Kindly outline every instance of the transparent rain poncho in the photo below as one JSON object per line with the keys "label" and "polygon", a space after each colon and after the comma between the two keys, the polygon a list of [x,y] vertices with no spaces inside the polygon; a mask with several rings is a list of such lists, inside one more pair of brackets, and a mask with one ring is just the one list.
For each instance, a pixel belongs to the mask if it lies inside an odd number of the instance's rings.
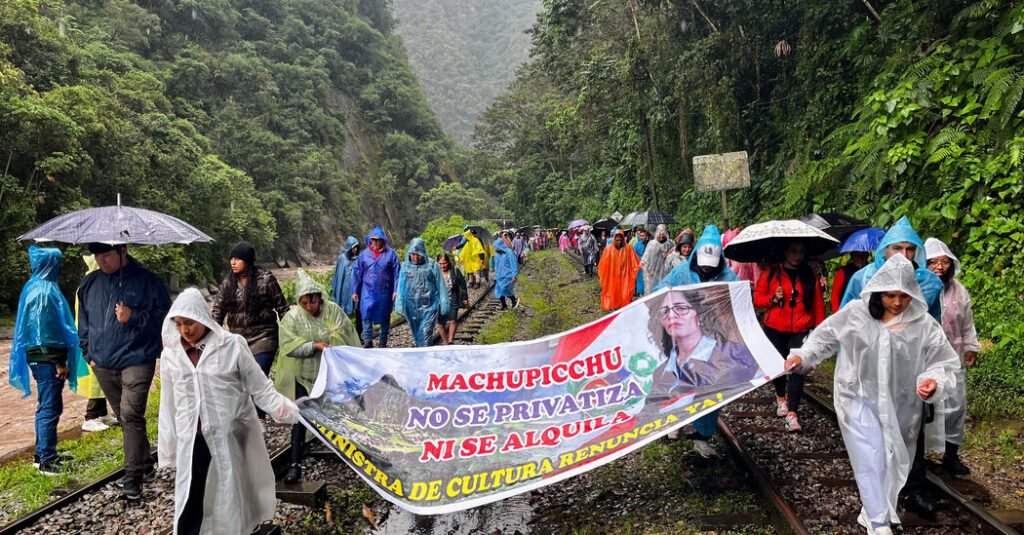
{"label": "transparent rain poncho", "polygon": [[[158,439],[159,467],[176,466],[174,526],[177,526],[187,500],[192,479],[191,461],[198,425],[209,448],[212,460],[206,484],[202,533],[251,533],[260,523],[273,519],[275,508],[275,479],[255,406],[259,406],[280,423],[298,423],[299,411],[295,404],[276,391],[255,360],[244,337],[228,332],[214,322],[206,302],[196,288],[188,288],[175,300],[163,324]],[[206,326],[209,332],[198,344],[203,354],[194,366],[184,350],[175,322],[176,317],[188,318]]]}
{"label": "transparent rain poncho", "polygon": [[959,260],[942,241],[929,237],[925,242],[927,260],[942,256],[948,256],[953,264],[954,278],[942,293],[942,328],[953,349],[961,357],[961,365],[957,372],[957,388],[944,400],[936,404],[936,415],[933,422],[926,426],[926,444],[929,450],[944,452],[946,442],[961,445],[965,435],[965,418],[967,406],[966,381],[966,370],[964,366],[964,354],[969,351],[979,352],[981,348],[974,323],[970,297],[966,289],[955,277],[960,273],[961,265]]}
{"label": "transparent rain poncho", "polygon": [[[332,346],[345,345],[360,347],[360,338],[349,318],[338,304],[329,300],[322,300],[319,316],[314,317],[300,306],[293,306],[279,323],[279,345],[278,354],[274,364],[275,376],[275,389],[291,399],[296,399],[296,382],[303,386],[309,393],[318,375],[322,352],[312,350],[312,344],[322,342]],[[304,271],[300,269],[296,274],[296,300],[305,295],[316,294],[322,297],[326,291]]]}
{"label": "transparent rain poncho", "polygon": [[[439,267],[436,262],[427,255],[424,243],[421,238],[414,238],[410,243],[398,280],[396,311],[405,317],[413,334],[415,344],[419,347],[428,346],[439,314],[448,314],[450,310],[449,293]],[[425,261],[421,264],[415,264],[410,260],[413,253],[421,255]]]}
{"label": "transparent rain poncho", "polygon": [[[657,227],[653,238],[648,242],[641,259],[641,266],[644,279],[644,287],[647,294],[653,293],[658,284],[668,273],[666,259],[673,251],[675,247],[675,242],[669,238],[666,225],[662,224]],[[666,238],[664,242],[658,240],[662,237]]]}
{"label": "transparent rain poncho", "polygon": [[848,286],[840,306],[845,306],[852,301],[859,299],[865,285],[886,261],[885,250],[890,245],[903,242],[913,243],[916,247],[916,251],[914,261],[916,278],[929,312],[937,321],[941,321],[941,300],[942,284],[938,277],[926,268],[927,259],[924,245],[908,219],[905,215],[899,219],[886,233],[875,252],[874,263],[868,265],[855,273]]}
{"label": "transparent rain poncho", "polygon": [[[898,522],[896,497],[906,481],[914,455],[923,412],[922,401],[916,393],[917,385],[927,378],[935,380],[937,388],[929,403],[941,400],[956,387],[955,371],[959,365],[959,360],[936,321],[929,315],[911,263],[901,255],[893,255],[871,278],[861,294],[861,299],[852,302],[827,319],[813,331],[802,347],[791,352],[803,359],[803,368],[812,368],[839,350],[834,375],[834,402],[840,426],[865,508],[872,522]],[[911,306],[886,324],[870,316],[868,301],[874,292],[903,291],[912,297]]]}
{"label": "transparent rain poncho", "polygon": [[81,353],[75,320],[68,303],[61,292],[58,284],[62,257],[60,250],[55,248],[43,248],[32,245],[28,252],[32,274],[24,286],[20,295],[15,322],[14,337],[11,348],[9,381],[12,386],[24,392],[24,398],[31,394],[31,376],[27,360],[27,350],[41,347],[67,349],[68,382],[71,391],[77,391],[78,374],[88,372],[79,368]]}

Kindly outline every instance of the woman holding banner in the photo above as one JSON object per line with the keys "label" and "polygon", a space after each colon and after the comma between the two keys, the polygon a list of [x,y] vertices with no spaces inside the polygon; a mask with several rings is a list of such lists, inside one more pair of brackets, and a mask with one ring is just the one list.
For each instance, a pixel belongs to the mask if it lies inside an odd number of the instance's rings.
{"label": "woman holding banner", "polygon": [[838,420],[863,503],[858,522],[873,534],[892,534],[890,524],[900,522],[897,512],[897,497],[908,477],[915,451],[923,413],[922,403],[940,401],[955,389],[959,357],[948,342],[939,324],[928,316],[928,306],[916,278],[913,265],[903,255],[895,254],[870,279],[859,297],[827,319],[812,332],[801,348],[792,350],[786,364],[786,370],[811,368],[840,351],[835,369],[834,392]]}

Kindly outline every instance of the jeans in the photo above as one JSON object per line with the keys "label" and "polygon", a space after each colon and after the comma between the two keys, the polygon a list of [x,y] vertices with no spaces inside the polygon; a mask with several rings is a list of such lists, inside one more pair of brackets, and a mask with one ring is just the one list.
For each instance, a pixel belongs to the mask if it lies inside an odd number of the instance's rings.
{"label": "jeans", "polygon": [[[254,354],[254,357],[257,363],[265,375],[269,377],[269,374],[271,370],[276,352],[262,352]],[[265,419],[266,413],[256,405],[257,415],[259,419]]]}
{"label": "jeans", "polygon": [[56,367],[53,363],[35,362],[30,362],[29,366],[32,374],[37,384],[38,400],[35,416],[35,427],[36,441],[35,452],[41,465],[57,459],[57,427],[63,408],[63,392],[64,380],[56,378]]}
{"label": "jeans", "polygon": [[93,370],[106,398],[110,403],[116,417],[120,420],[123,439],[125,477],[140,481],[150,461],[150,443],[146,434],[146,422],[145,415],[149,391],[155,371],[155,362],[128,367],[122,370],[114,370],[94,366]]}
{"label": "jeans", "polygon": [[191,470],[192,478],[190,484],[188,496],[179,519],[177,533],[181,535],[197,535],[201,532],[201,528],[204,517],[204,511],[205,489],[212,457],[207,444],[202,435],[197,433],[195,439],[191,463]]}
{"label": "jeans", "polygon": [[[805,376],[798,373],[793,373],[778,377],[772,380],[777,397],[787,397],[787,405],[790,412],[797,413],[802,397]],[[791,349],[800,347],[808,334],[808,331],[793,333],[777,331],[768,327],[763,328],[768,339],[784,359],[788,358]]]}
{"label": "jeans", "polygon": [[[380,324],[379,343],[379,347],[387,347],[388,336],[390,328],[390,314]],[[373,339],[373,329],[374,323],[371,318],[363,318],[363,323],[362,340],[365,342]]]}

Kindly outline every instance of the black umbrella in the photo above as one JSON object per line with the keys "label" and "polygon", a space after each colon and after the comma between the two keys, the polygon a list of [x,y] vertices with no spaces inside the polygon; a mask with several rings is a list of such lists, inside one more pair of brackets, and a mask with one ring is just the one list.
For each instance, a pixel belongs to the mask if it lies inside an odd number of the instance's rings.
{"label": "black umbrella", "polygon": [[635,212],[628,215],[618,222],[621,225],[644,225],[645,227],[663,224],[669,225],[677,223],[672,215],[667,213],[654,211],[645,211],[643,212]]}
{"label": "black umbrella", "polygon": [[818,214],[812,213],[799,219],[812,226],[821,230],[840,241],[853,232],[870,227],[869,223],[844,214],[836,213]]}
{"label": "black umbrella", "polygon": [[522,233],[524,236],[529,237],[533,235],[534,231],[532,227],[526,226],[528,227],[523,227],[518,229],[517,232]]}
{"label": "black umbrella", "polygon": [[609,231],[617,226],[618,222],[613,219],[609,218],[605,218],[597,221],[592,226],[594,230],[607,230]]}
{"label": "black umbrella", "polygon": [[468,229],[480,240],[482,245],[486,247],[493,244],[494,239],[490,232],[482,227],[473,225],[475,226],[469,226]]}

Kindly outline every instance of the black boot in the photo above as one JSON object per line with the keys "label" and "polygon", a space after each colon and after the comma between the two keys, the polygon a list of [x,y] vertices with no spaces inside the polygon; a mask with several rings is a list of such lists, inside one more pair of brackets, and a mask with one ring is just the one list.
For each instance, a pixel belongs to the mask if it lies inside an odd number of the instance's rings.
{"label": "black boot", "polygon": [[294,484],[300,482],[302,479],[302,468],[300,464],[296,463],[293,463],[288,466],[284,478],[284,482],[287,484]]}
{"label": "black boot", "polygon": [[504,296],[499,299],[500,303],[500,310],[508,310],[508,307],[506,302],[506,298]]}
{"label": "black boot", "polygon": [[915,491],[917,492],[908,493],[903,504],[907,510],[929,520],[933,520],[938,510],[938,506],[935,500],[922,491]]}
{"label": "black boot", "polygon": [[965,476],[970,475],[971,471],[961,460],[958,453],[959,445],[949,442],[945,442],[945,452],[942,464],[944,469],[951,474],[955,476]]}
{"label": "black boot", "polygon": [[364,340],[363,343],[363,348],[371,348],[373,347],[373,343],[372,340]]}

